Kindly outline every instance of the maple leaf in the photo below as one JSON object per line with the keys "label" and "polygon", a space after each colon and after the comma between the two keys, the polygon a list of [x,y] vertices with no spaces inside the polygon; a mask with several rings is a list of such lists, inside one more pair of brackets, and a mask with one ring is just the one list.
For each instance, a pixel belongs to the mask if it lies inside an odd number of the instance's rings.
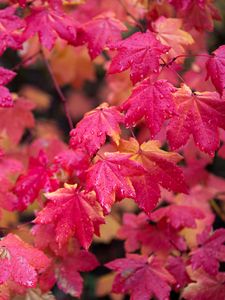
{"label": "maple leaf", "polygon": [[[179,154],[171,152],[167,152],[160,149],[160,141],[149,141],[140,145],[138,143],[133,137],[129,141],[121,140],[119,148],[120,151],[132,154],[131,158],[139,163],[143,166],[146,171],[147,172],[139,176],[135,176],[131,178],[132,183],[134,187],[136,194],[135,200],[140,208],[141,208],[150,216],[151,211],[157,205],[160,195],[160,190],[159,185],[167,189],[172,190],[176,192],[186,192],[187,188],[185,183],[183,174],[180,168],[175,164],[183,158]],[[173,179],[176,178],[176,181]]]}
{"label": "maple leaf", "polygon": [[123,216],[123,224],[120,228],[117,233],[117,237],[120,239],[124,239],[125,241],[125,250],[128,252],[133,252],[139,249],[140,247],[140,243],[139,236],[142,230],[142,229],[146,229],[144,228],[149,225],[148,221],[148,217],[143,213],[139,213],[141,214],[137,215],[130,213],[125,213]]}
{"label": "maple leaf", "polygon": [[16,15],[16,11],[17,7],[15,6],[10,6],[0,10],[0,55],[2,55],[7,48],[17,49],[21,48],[22,41],[19,30],[24,27],[24,20],[20,18]]}
{"label": "maple leaf", "polygon": [[182,237],[177,234],[177,231],[172,228],[168,222],[167,224],[164,220],[160,221],[156,224],[149,219],[145,213],[141,213],[137,215],[125,213],[123,217],[123,226],[119,229],[117,237],[125,240],[125,248],[127,252],[132,252],[138,250],[140,247],[142,253],[155,253],[164,255],[169,253],[174,247],[182,251],[186,249],[186,245]]}
{"label": "maple leaf", "polygon": [[11,280],[20,285],[26,287],[35,287],[37,283],[38,273],[44,271],[50,264],[50,259],[41,251],[24,242],[14,234],[9,234],[0,241],[0,252],[1,250],[0,259],[1,272],[0,277],[0,285],[8,280]]}
{"label": "maple leaf", "polygon": [[183,237],[179,235],[179,233],[176,229],[172,228],[170,224],[165,221],[167,220],[160,220],[158,223],[149,225],[139,229],[138,239],[140,242],[142,247],[141,248],[143,253],[147,253],[149,254],[153,252],[164,257],[167,255],[168,256],[171,251],[179,249],[181,252],[186,250],[187,246]]}
{"label": "maple leaf", "polygon": [[112,291],[116,293],[130,293],[131,297],[131,300],[147,300],[154,296],[161,300],[169,299],[170,289],[171,291],[170,284],[174,283],[174,279],[166,269],[161,265],[160,260],[156,257],[148,257],[135,254],[128,254],[127,258],[117,259],[111,262],[106,264],[106,268],[107,267],[117,272],[115,279],[113,284]]}
{"label": "maple leaf", "polygon": [[115,107],[109,107],[107,103],[104,103],[95,109],[85,114],[83,119],[77,124],[76,128],[72,130],[70,134],[71,136],[70,144],[76,151],[76,148],[83,148],[91,155],[97,152],[104,143],[106,139],[106,135],[110,136],[116,144],[118,144],[120,131],[119,123],[123,123],[123,117]]}
{"label": "maple leaf", "polygon": [[8,108],[13,106],[13,100],[11,95],[9,91],[6,87],[0,85],[0,107],[4,108]]}
{"label": "maple leaf", "polygon": [[206,63],[207,73],[207,78],[210,77],[211,77],[212,82],[216,88],[218,92],[222,95],[225,88],[225,45],[223,45],[213,52],[211,56]]}
{"label": "maple leaf", "polygon": [[8,135],[12,142],[16,144],[19,142],[24,132],[25,127],[26,128],[33,128],[34,126],[34,119],[33,115],[31,111],[32,110],[34,109],[34,104],[29,101],[19,98],[14,102],[14,106],[12,108],[6,109],[0,108],[0,133],[2,134],[6,133]]}
{"label": "maple leaf", "polygon": [[225,229],[220,229],[216,230],[206,241],[204,241],[200,247],[196,249],[191,252],[191,260],[192,266],[194,270],[203,267],[204,270],[211,275],[215,275],[218,273],[219,267],[219,261],[225,261]]}
{"label": "maple leaf", "polygon": [[167,128],[167,136],[171,149],[176,149],[186,144],[190,136],[193,135],[194,140],[199,149],[213,156],[215,150],[219,147],[219,138],[218,127],[225,128],[225,101],[221,99],[218,93],[214,92],[192,92],[190,88],[184,84],[174,94],[174,98],[177,108],[177,116],[173,117],[170,121]]}
{"label": "maple leaf", "polygon": [[121,108],[126,111],[125,120],[126,126],[134,126],[135,123],[140,120],[144,117],[148,127],[149,127],[152,137],[154,137],[160,130],[164,121],[165,120],[171,117],[175,114],[175,106],[173,100],[172,92],[174,92],[177,90],[166,80],[159,80],[153,83],[149,78],[142,82],[133,90],[131,95],[124,104],[122,104]]}
{"label": "maple leaf", "polygon": [[176,283],[175,288],[178,289],[184,287],[191,281],[187,272],[186,269],[185,263],[182,257],[178,257],[170,256],[167,261],[167,265],[166,268],[173,276],[176,280]]}
{"label": "maple leaf", "polygon": [[48,160],[44,152],[41,150],[37,158],[31,158],[29,163],[28,172],[24,175],[20,175],[18,178],[12,191],[13,191],[16,199],[14,201],[14,209],[19,210],[23,210],[37,198],[41,190],[48,192],[55,190],[58,186],[58,180],[55,178],[53,178],[54,174],[53,171],[48,168]]}
{"label": "maple leaf", "polygon": [[9,107],[13,106],[13,100],[11,95],[8,89],[2,85],[8,84],[16,75],[16,73],[10,70],[0,67],[0,107]]}
{"label": "maple leaf", "polygon": [[82,28],[79,33],[78,37],[82,43],[88,43],[89,54],[91,57],[93,59],[100,54],[103,49],[110,43],[121,39],[121,32],[128,30],[119,20],[115,18],[115,14],[111,12],[106,12],[96,16],[90,21],[84,24]]}
{"label": "maple leaf", "polygon": [[149,75],[153,74],[155,75],[159,73],[159,69],[160,65],[159,60],[161,55],[169,50],[169,47],[162,45],[152,32],[148,31],[144,33],[139,32],[135,33],[129,37],[122,41],[119,41],[109,45],[110,49],[117,50],[118,54],[113,58],[109,68],[108,73],[111,74],[118,73],[126,70],[130,68],[130,77],[133,83],[134,84],[143,79]]}
{"label": "maple leaf", "polygon": [[159,208],[151,214],[151,219],[156,222],[164,218],[170,223],[173,228],[177,229],[181,229],[186,227],[191,228],[195,228],[197,227],[196,223],[196,219],[203,219],[204,215],[202,211],[198,208],[189,206],[172,204],[166,207]]}
{"label": "maple leaf", "polygon": [[49,250],[53,252],[55,255],[60,256],[62,252],[67,254],[67,251],[65,251],[65,248],[62,249],[58,247],[58,245],[55,239],[55,235],[56,235],[55,231],[55,227],[54,224],[35,224],[32,228],[31,232],[34,237],[34,239],[35,247],[36,247],[41,250],[49,251]]}
{"label": "maple leaf", "polygon": [[98,204],[92,195],[79,190],[76,185],[71,185],[65,184],[65,188],[61,188],[54,192],[46,194],[46,198],[49,200],[45,208],[39,212],[34,222],[38,224],[55,224],[56,240],[60,247],[72,236],[76,236],[82,246],[87,249],[91,243],[94,233],[99,235],[99,225],[103,224],[104,220],[101,214]]}
{"label": "maple leaf", "polygon": [[193,26],[196,30],[203,31],[203,30],[212,31],[213,29],[213,20],[221,20],[221,18],[217,10],[211,3],[213,1],[201,0],[169,0],[169,4],[170,3],[175,6],[175,7],[178,11],[178,15],[184,18],[185,27],[190,30]]}
{"label": "maple leaf", "polygon": [[83,279],[79,272],[85,272],[90,271],[96,268],[99,264],[95,256],[91,253],[85,250],[77,250],[65,257],[56,267],[55,271],[57,282],[58,287],[67,294],[69,294],[74,297],[80,297],[83,287]]}
{"label": "maple leaf", "polygon": [[156,32],[158,38],[162,44],[170,47],[169,53],[168,54],[170,58],[173,58],[177,56],[181,55],[185,53],[185,46],[192,44],[193,44],[194,41],[191,35],[187,32],[181,29],[182,25],[182,19],[170,18],[166,18],[162,16],[155,21],[152,25],[154,32]]}
{"label": "maple leaf", "polygon": [[101,160],[97,161],[97,163],[88,170],[87,175],[86,182],[86,186],[88,190],[93,190],[96,192],[97,198],[106,213],[110,212],[111,207],[115,201],[117,196],[118,200],[128,197],[129,198],[135,198],[135,192],[130,180],[128,177],[136,176],[145,173],[143,167],[134,161],[130,160],[130,155],[128,154],[124,155],[117,152],[115,153],[105,153],[105,158]]}
{"label": "maple leaf", "polygon": [[202,272],[196,272],[196,271],[192,274],[191,278],[194,282],[189,284],[183,291],[182,294],[182,298],[186,299],[187,300],[208,300],[221,299],[225,299],[225,290],[224,286],[225,276],[224,272],[220,272],[215,276],[210,276],[206,273]]}
{"label": "maple leaf", "polygon": [[90,160],[89,157],[84,149],[80,148],[79,148],[75,150],[75,151],[71,149],[65,150],[61,152],[56,156],[54,160],[56,164],[59,164],[62,168],[71,173],[75,172],[77,176],[79,176],[83,174],[88,168],[90,164]]}
{"label": "maple leaf", "polygon": [[16,73],[10,70],[6,69],[2,67],[0,67],[0,85],[4,85],[9,83],[16,75]]}
{"label": "maple leaf", "polygon": [[44,7],[32,7],[31,14],[25,18],[26,23],[26,27],[23,33],[23,38],[26,40],[31,37],[38,33],[41,44],[49,50],[51,50],[58,36],[59,37],[65,40],[70,44],[74,44],[76,40],[76,25],[75,21],[71,17],[60,10],[54,10],[50,8]]}

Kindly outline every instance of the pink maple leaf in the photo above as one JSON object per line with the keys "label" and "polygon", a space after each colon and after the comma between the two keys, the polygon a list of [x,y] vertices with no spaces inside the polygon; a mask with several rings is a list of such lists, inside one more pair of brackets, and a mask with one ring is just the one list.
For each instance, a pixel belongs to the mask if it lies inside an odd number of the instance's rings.
{"label": "pink maple leaf", "polygon": [[195,271],[191,278],[194,282],[189,284],[183,291],[182,293],[182,297],[186,300],[204,300],[225,299],[225,289],[224,284],[225,280],[225,276],[224,272],[220,272],[215,276],[210,276],[209,274],[202,272],[197,272]]}
{"label": "pink maple leaf", "polygon": [[96,268],[99,264],[95,256],[91,253],[85,250],[78,250],[78,249],[71,253],[66,257],[58,264],[56,266],[55,271],[57,282],[58,287],[64,292],[69,294],[74,297],[80,297],[83,287],[83,279],[79,272],[85,272],[90,271]]}
{"label": "pink maple leaf", "polygon": [[133,252],[139,249],[141,245],[140,244],[139,235],[141,234],[142,230],[146,230],[144,229],[149,226],[148,220],[149,220],[146,214],[145,213],[141,213],[137,215],[130,213],[125,213],[123,216],[123,225],[122,225],[117,233],[117,238],[125,240],[125,250],[128,252]]}
{"label": "pink maple leaf", "polygon": [[172,204],[166,207],[159,208],[151,214],[151,219],[156,222],[157,222],[162,219],[165,218],[167,222],[169,222],[173,228],[178,229],[182,229],[186,227],[191,228],[196,228],[196,219],[200,219],[204,218],[204,215],[202,211],[198,208],[189,206],[181,205],[174,205]]}
{"label": "pink maple leaf", "polygon": [[24,132],[25,128],[33,128],[34,126],[34,119],[33,115],[31,111],[33,110],[35,106],[32,102],[19,98],[14,103],[13,107],[7,108],[9,109],[1,108],[0,109],[0,132],[2,133],[6,133],[10,139],[10,140],[16,144],[19,142]]}
{"label": "pink maple leaf", "polygon": [[85,23],[78,33],[78,38],[82,44],[87,43],[88,45],[89,53],[92,59],[99,55],[104,48],[110,43],[121,39],[121,32],[127,30],[123,23],[116,19],[114,13],[110,12],[105,12],[104,14],[100,14],[95,17],[90,21]]}
{"label": "pink maple leaf", "polygon": [[2,55],[7,48],[17,49],[21,48],[22,42],[21,34],[20,31],[24,26],[24,20],[20,18],[16,15],[16,11],[17,7],[15,6],[10,6],[0,10],[0,55]]}
{"label": "pink maple leaf", "polygon": [[182,258],[182,257],[169,256],[167,263],[166,269],[171,273],[176,280],[175,290],[183,287],[187,285],[191,281],[187,272],[185,262]]}
{"label": "pink maple leaf", "polygon": [[127,258],[117,259],[111,262],[106,264],[106,268],[107,267],[117,272],[115,279],[113,284],[112,291],[116,293],[129,293],[131,296],[131,300],[147,300],[154,296],[161,300],[169,299],[170,290],[171,290],[170,284],[174,283],[174,279],[170,273],[163,267],[160,261],[157,257],[148,257],[135,254],[128,254]]}
{"label": "pink maple leaf", "polygon": [[191,260],[192,266],[194,270],[203,267],[204,270],[211,275],[215,275],[218,273],[219,267],[219,261],[225,261],[225,229],[221,228],[221,229],[216,230],[209,238],[201,243],[200,247],[196,249],[191,252]]}
{"label": "pink maple leaf", "polygon": [[213,52],[211,57],[210,57],[206,63],[207,73],[207,77],[210,77],[212,81],[218,92],[222,95],[224,91],[225,87],[225,45],[223,45]]}
{"label": "pink maple leaf", "polygon": [[22,241],[20,238],[13,234],[9,234],[0,241],[0,250],[1,254],[0,265],[1,269],[0,280],[0,285],[8,280],[12,280],[19,285],[30,288],[36,286],[38,278],[38,273],[44,271],[50,264],[50,259],[41,251]]}

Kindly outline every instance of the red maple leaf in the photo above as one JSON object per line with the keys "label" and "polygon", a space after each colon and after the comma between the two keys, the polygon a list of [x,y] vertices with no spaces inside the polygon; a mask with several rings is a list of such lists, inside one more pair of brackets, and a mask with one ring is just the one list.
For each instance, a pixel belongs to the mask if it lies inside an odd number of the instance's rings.
{"label": "red maple leaf", "polygon": [[60,9],[55,10],[47,7],[33,7],[29,16],[25,18],[26,23],[26,27],[22,37],[26,40],[38,33],[41,44],[49,50],[51,50],[55,43],[57,36],[65,40],[70,44],[74,44],[76,40],[76,24],[74,20],[70,16],[66,14]]}
{"label": "red maple leaf", "polygon": [[200,247],[196,249],[191,252],[191,260],[192,266],[194,270],[199,268],[202,267],[205,271],[211,275],[215,275],[218,273],[219,267],[219,261],[225,261],[225,229],[220,229],[216,230],[207,240],[202,243]]}
{"label": "red maple leaf", "polygon": [[75,151],[71,149],[65,150],[61,152],[56,156],[54,160],[57,165],[58,163],[60,167],[64,169],[71,174],[74,173],[78,176],[82,175],[83,174],[85,170],[87,170],[90,164],[90,159],[86,152],[83,148],[79,148],[75,150]]}
{"label": "red maple leaf", "polygon": [[137,250],[141,248],[142,253],[152,253],[152,252],[165,255],[175,248],[181,251],[186,250],[186,245],[182,237],[179,236],[177,230],[173,229],[170,225],[163,220],[156,223],[152,222],[145,213],[141,213],[137,215],[125,213],[123,217],[123,226],[119,229],[117,237],[125,240],[125,248],[127,252],[132,252]]}
{"label": "red maple leaf", "polygon": [[134,126],[135,123],[140,120],[144,117],[147,125],[150,130],[152,138],[159,132],[163,124],[164,120],[170,118],[174,115],[175,111],[175,106],[173,101],[173,97],[172,93],[177,90],[166,80],[159,80],[153,83],[152,83],[150,79],[147,79],[142,82],[133,90],[131,95],[125,103],[120,107],[124,110],[126,110],[125,120],[126,126]]}
{"label": "red maple leaf", "polygon": [[160,65],[159,60],[161,55],[169,50],[169,47],[161,44],[159,40],[157,40],[155,36],[152,32],[148,31],[144,33],[138,32],[125,39],[126,40],[116,42],[110,45],[110,49],[117,50],[118,54],[113,58],[110,66],[108,72],[110,74],[118,73],[126,70],[130,68],[130,78],[134,84],[152,74],[158,74]]}
{"label": "red maple leaf", "polygon": [[173,4],[178,12],[179,16],[184,18],[185,26],[188,29],[194,28],[201,31],[202,30],[212,31],[213,29],[213,20],[221,20],[221,18],[219,14],[217,9],[212,5],[212,1],[202,0],[169,0],[169,3]]}
{"label": "red maple leaf", "polygon": [[175,288],[176,290],[185,286],[191,281],[186,270],[186,268],[184,260],[183,261],[182,257],[169,256],[167,263],[166,269],[171,273],[176,280]]}
{"label": "red maple leaf", "polygon": [[219,146],[219,138],[218,127],[225,128],[225,101],[221,99],[218,93],[214,92],[192,92],[190,88],[183,84],[174,95],[174,99],[177,109],[177,115],[171,119],[167,128],[167,136],[171,149],[176,149],[186,144],[190,136],[193,135],[194,140],[199,149],[211,155],[213,155],[215,151]]}
{"label": "red maple leaf", "polygon": [[34,109],[35,105],[29,101],[19,98],[14,102],[14,106],[11,108],[6,109],[4,108],[0,108],[0,133],[3,134],[7,134],[11,141],[17,144],[20,140],[24,132],[25,128],[30,128],[34,127],[34,119],[33,115],[31,111],[32,110]]}
{"label": "red maple leaf", "polygon": [[50,261],[48,257],[41,251],[22,241],[20,238],[13,234],[9,234],[0,241],[0,266],[1,270],[0,277],[0,285],[8,280],[12,280],[16,283],[25,287],[35,287],[37,283],[38,273],[43,271],[50,265]]}
{"label": "red maple leaf", "polygon": [[222,95],[224,91],[225,87],[225,45],[223,45],[213,52],[211,57],[210,57],[206,63],[207,73],[207,77],[211,77],[212,82],[216,88],[218,92]]}
{"label": "red maple leaf", "polygon": [[117,272],[115,279],[113,284],[112,291],[116,293],[129,293],[131,296],[131,300],[147,300],[154,296],[161,300],[169,299],[170,289],[171,291],[170,284],[174,283],[174,279],[170,273],[164,268],[157,257],[148,257],[135,254],[128,254],[127,258],[117,259],[111,262],[106,264],[106,268],[107,267]]}
{"label": "red maple leaf", "polygon": [[196,219],[200,219],[204,218],[204,215],[202,211],[198,208],[190,206],[180,205],[171,204],[170,206],[159,208],[151,214],[151,220],[157,222],[162,219],[165,218],[167,222],[171,224],[172,227],[176,229],[182,229],[186,227],[191,228],[196,228]]}
{"label": "red maple leaf", "polygon": [[58,287],[64,292],[69,294],[74,297],[80,297],[83,287],[83,279],[79,272],[85,272],[90,271],[96,268],[99,264],[95,256],[91,253],[85,250],[74,249],[73,253],[69,253],[68,256],[64,257],[62,261],[59,262],[56,266],[55,271],[57,282]]}
{"label": "red maple leaf", "polygon": [[24,25],[24,20],[20,18],[16,15],[16,11],[17,7],[15,6],[10,6],[0,10],[0,55],[2,55],[4,51],[8,48],[17,49],[21,48],[22,41],[21,37],[20,30]]}
{"label": "red maple leaf", "polygon": [[38,158],[31,158],[29,163],[28,172],[24,175],[20,175],[18,178],[12,191],[13,191],[15,198],[13,201],[14,209],[19,210],[23,210],[37,198],[41,190],[48,192],[55,190],[58,186],[58,180],[54,176],[54,172],[49,169],[47,157],[43,151],[40,151]]}
{"label": "red maple leaf", "polygon": [[187,248],[185,241],[181,235],[180,237],[178,230],[171,227],[171,225],[164,220],[160,220],[158,223],[154,223],[139,229],[138,239],[142,246],[142,253],[156,253],[159,255],[163,255],[164,257],[169,254],[173,250],[185,251]]}
{"label": "red maple leaf", "polygon": [[2,67],[0,67],[0,85],[4,85],[9,83],[16,75],[16,73],[10,70],[6,69]]}
{"label": "red maple leaf", "polygon": [[6,87],[2,86],[10,82],[16,75],[16,73],[10,70],[0,67],[0,107],[9,107],[13,106],[13,100],[11,95],[9,91]]}
{"label": "red maple leaf", "polygon": [[9,91],[6,87],[0,85],[0,107],[4,108],[8,108],[13,106],[13,100],[11,95]]}
{"label": "red maple leaf", "polygon": [[142,208],[149,216],[153,208],[157,205],[160,196],[160,186],[161,186],[169,190],[172,190],[176,192],[186,192],[187,188],[185,183],[183,174],[180,168],[175,164],[183,158],[179,154],[171,152],[167,152],[160,149],[160,141],[149,141],[140,145],[135,139],[131,138],[129,141],[121,140],[120,146],[119,148],[121,152],[126,152],[132,154],[131,158],[141,164],[146,171],[146,172],[141,175],[132,177],[131,180],[135,190],[136,194],[135,200],[140,208]]}
{"label": "red maple leaf", "polygon": [[149,225],[148,220],[149,220],[146,214],[145,213],[141,213],[137,215],[130,213],[125,213],[123,216],[123,225],[122,225],[117,233],[117,238],[125,240],[125,250],[128,252],[133,252],[139,249],[140,247],[140,243],[139,236],[144,229]]}
{"label": "red maple leaf", "polygon": [[79,33],[78,38],[82,44],[87,43],[88,45],[89,53],[92,59],[99,55],[104,48],[110,43],[121,39],[121,32],[127,30],[123,23],[116,19],[114,13],[110,12],[106,12],[106,13],[98,15],[88,22],[84,24],[80,31],[77,32]]}
{"label": "red maple leaf", "polygon": [[70,237],[75,236],[83,247],[87,249],[91,243],[94,233],[99,235],[99,225],[104,223],[104,219],[101,215],[99,206],[92,194],[88,194],[79,190],[76,185],[71,185],[65,184],[65,187],[51,193],[46,194],[48,201],[46,206],[43,210],[39,212],[34,222],[40,224],[55,224],[56,240],[61,247]]}
{"label": "red maple leaf", "polygon": [[112,137],[115,143],[118,144],[120,131],[119,123],[124,123],[123,116],[115,107],[108,107],[108,104],[104,103],[95,109],[85,114],[84,118],[77,124],[76,128],[72,130],[70,134],[71,136],[70,144],[75,150],[78,148],[83,148],[91,155],[95,154],[105,142],[106,138],[106,135]]}
{"label": "red maple leaf", "polygon": [[210,276],[206,273],[205,273],[201,271],[196,272],[196,271],[192,274],[191,278],[194,282],[189,284],[183,291],[182,294],[182,298],[186,299],[187,300],[204,300],[225,299],[225,289],[224,284],[225,280],[225,276],[224,272],[220,272],[215,276]]}
{"label": "red maple leaf", "polygon": [[120,200],[127,197],[130,198],[135,198],[135,192],[130,180],[128,177],[136,176],[145,173],[145,171],[141,165],[130,159],[130,154],[123,155],[125,154],[115,153],[105,153],[105,158],[99,161],[87,171],[87,179],[86,181],[88,190],[93,190],[96,192],[97,198],[106,213],[109,213],[112,206],[116,199]]}
{"label": "red maple leaf", "polygon": [[31,232],[34,237],[34,239],[35,247],[36,247],[41,250],[50,251],[59,256],[61,253],[62,251],[66,256],[67,252],[64,247],[63,249],[59,248],[58,244],[55,239],[55,235],[56,235],[55,231],[55,227],[54,224],[35,224],[32,228]]}

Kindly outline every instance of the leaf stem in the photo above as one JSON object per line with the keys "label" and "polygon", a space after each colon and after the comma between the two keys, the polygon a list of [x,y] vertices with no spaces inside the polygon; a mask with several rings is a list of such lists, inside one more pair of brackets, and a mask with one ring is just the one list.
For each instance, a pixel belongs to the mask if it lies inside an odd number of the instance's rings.
{"label": "leaf stem", "polygon": [[225,213],[224,213],[216,202],[215,200],[211,200],[210,203],[210,204],[212,208],[220,218],[221,220],[225,222]]}
{"label": "leaf stem", "polygon": [[128,10],[123,1],[124,0],[118,0],[118,1],[124,9],[127,15],[131,17],[135,22],[138,28],[143,32],[145,31],[144,27],[143,26],[136,17],[131,14]]}
{"label": "leaf stem", "polygon": [[26,63],[28,62],[40,54],[41,54],[41,51],[39,50],[30,56],[24,59],[13,67],[12,70],[15,71],[19,69],[21,67]]}
{"label": "leaf stem", "polygon": [[163,58],[159,58],[163,61],[163,63],[162,67],[166,67],[174,72],[183,83],[186,84],[185,80],[183,78],[176,70],[172,68],[172,63],[168,62],[170,63],[166,63],[164,59]]}
{"label": "leaf stem", "polygon": [[48,70],[55,88],[60,98],[62,103],[63,103],[64,109],[66,116],[67,119],[69,124],[70,130],[74,129],[73,128],[73,124],[72,119],[69,113],[68,104],[67,106],[67,101],[58,83],[54,74],[51,66],[48,60],[45,55],[43,50],[41,50],[41,53],[46,66]]}

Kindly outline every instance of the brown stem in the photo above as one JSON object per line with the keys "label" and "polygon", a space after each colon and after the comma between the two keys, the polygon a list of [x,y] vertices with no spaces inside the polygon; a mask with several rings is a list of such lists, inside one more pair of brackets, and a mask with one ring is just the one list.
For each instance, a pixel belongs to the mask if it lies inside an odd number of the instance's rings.
{"label": "brown stem", "polygon": [[17,70],[26,63],[28,62],[40,54],[41,54],[41,52],[39,49],[38,52],[36,52],[30,56],[24,59],[13,67],[12,70],[15,71]]}
{"label": "brown stem", "polygon": [[41,53],[44,60],[46,66],[48,70],[52,80],[55,88],[63,104],[65,113],[69,124],[70,130],[74,129],[73,128],[73,124],[72,119],[69,113],[68,104],[67,106],[67,101],[58,83],[54,74],[51,66],[48,60],[45,55],[43,50],[41,50]]}
{"label": "brown stem", "polygon": [[172,64],[174,62],[179,58],[186,57],[205,57],[209,58],[212,56],[209,54],[182,54],[184,55],[179,55],[173,58],[168,64]]}
{"label": "brown stem", "polygon": [[176,70],[172,68],[172,64],[170,62],[168,63],[165,62],[163,58],[160,59],[164,62],[163,63],[162,66],[165,67],[166,67],[174,72],[183,83],[186,84],[184,79],[183,78]]}

